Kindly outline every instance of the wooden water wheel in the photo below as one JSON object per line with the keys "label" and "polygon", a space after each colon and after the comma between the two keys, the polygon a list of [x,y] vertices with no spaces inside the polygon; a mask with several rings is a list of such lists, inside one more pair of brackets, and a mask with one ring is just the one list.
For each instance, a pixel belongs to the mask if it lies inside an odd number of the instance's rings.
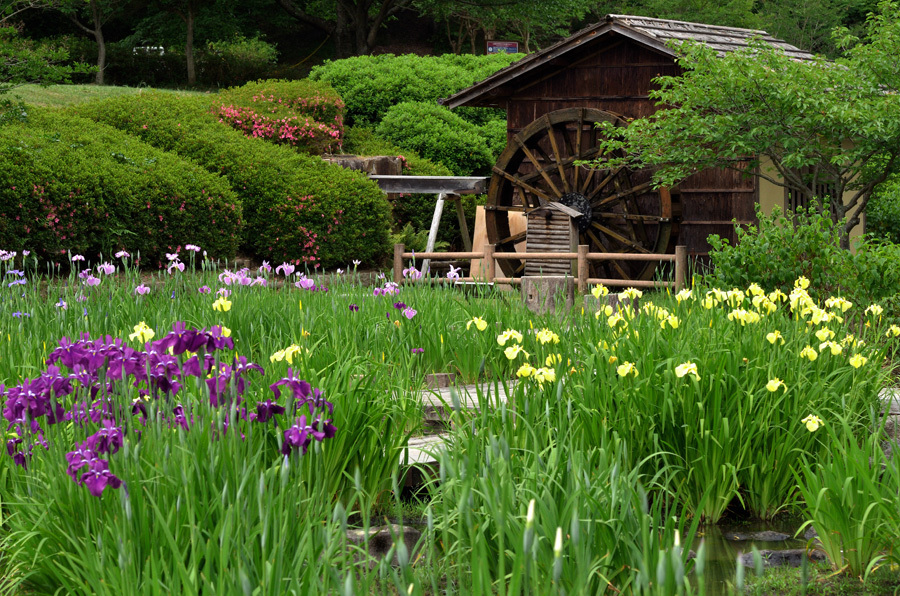
{"label": "wooden water wheel", "polygon": [[[615,114],[591,108],[568,108],[549,113],[537,119],[514,136],[494,166],[486,206],[486,225],[488,238],[498,252],[514,252],[516,244],[527,239],[527,231],[510,233],[510,213],[526,213],[550,202],[559,202],[582,213],[576,221],[580,244],[590,245],[590,252],[625,253],[664,253],[668,247],[672,231],[672,201],[667,188],[651,189],[650,172],[629,170],[623,166],[613,169],[576,164],[582,160],[590,160],[602,155],[598,144],[603,136],[594,123],[606,121],[616,126],[626,126],[624,120]],[[651,279],[658,263],[654,261],[593,261],[591,265],[591,277],[630,279]],[[497,262],[507,277],[521,276],[525,269],[525,261],[501,260]]]}

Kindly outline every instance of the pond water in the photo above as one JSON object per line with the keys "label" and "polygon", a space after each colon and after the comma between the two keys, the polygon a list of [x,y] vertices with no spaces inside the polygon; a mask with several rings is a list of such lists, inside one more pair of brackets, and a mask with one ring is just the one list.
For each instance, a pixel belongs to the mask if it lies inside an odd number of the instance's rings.
{"label": "pond water", "polygon": [[[706,564],[703,580],[707,596],[724,596],[729,594],[728,588],[734,584],[738,557],[742,554],[751,552],[754,546],[759,550],[784,550],[805,548],[807,544],[806,540],[792,538],[780,541],[744,540],[737,539],[756,532],[778,532],[793,537],[800,523],[796,518],[766,522],[758,522],[724,523],[717,525],[701,527],[691,549],[698,551],[701,543],[705,544]],[[751,567],[745,570],[748,576],[755,572]],[[696,586],[698,580],[695,576],[691,582]]]}

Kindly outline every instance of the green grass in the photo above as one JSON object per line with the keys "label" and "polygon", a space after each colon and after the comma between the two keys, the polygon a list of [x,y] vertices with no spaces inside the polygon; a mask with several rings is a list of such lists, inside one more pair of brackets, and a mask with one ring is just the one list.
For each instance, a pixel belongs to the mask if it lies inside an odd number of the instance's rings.
{"label": "green grass", "polygon": [[[17,88],[10,92],[10,97],[21,99],[26,104],[44,107],[62,107],[113,97],[138,94],[152,89],[120,86],[99,86],[91,84],[72,85],[53,85],[44,87],[39,85],[25,85]],[[159,90],[179,94],[199,94],[203,92],[180,90]]]}
{"label": "green grass", "polygon": [[809,580],[804,592],[801,568],[779,568],[767,570],[761,578],[749,573],[744,593],[749,596],[799,596],[804,594],[808,596],[837,596],[841,595],[870,596],[900,593],[900,585],[896,572],[883,568],[876,572],[864,583],[858,579],[845,574],[836,574],[824,565],[813,565],[809,571]]}

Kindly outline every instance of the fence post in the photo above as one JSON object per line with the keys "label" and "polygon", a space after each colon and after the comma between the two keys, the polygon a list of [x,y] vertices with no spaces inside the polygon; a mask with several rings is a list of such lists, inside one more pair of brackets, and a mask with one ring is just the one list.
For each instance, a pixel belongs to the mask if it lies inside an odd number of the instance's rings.
{"label": "fence post", "polygon": [[486,281],[491,284],[494,280],[496,271],[495,270],[496,263],[494,258],[495,246],[492,244],[485,244],[483,249],[484,257],[483,256],[485,266],[486,264],[487,277]]}
{"label": "fence post", "polygon": [[675,248],[675,291],[678,292],[684,289],[686,281],[687,269],[687,247],[684,245],[677,245]]}
{"label": "fence post", "polygon": [[577,250],[577,279],[578,291],[581,295],[587,292],[588,286],[589,270],[587,256],[589,249],[589,245],[578,245]]}
{"label": "fence post", "polygon": [[402,255],[405,248],[405,244],[395,244],[394,247],[393,270],[393,281],[398,284],[402,282],[402,278],[403,260]]}

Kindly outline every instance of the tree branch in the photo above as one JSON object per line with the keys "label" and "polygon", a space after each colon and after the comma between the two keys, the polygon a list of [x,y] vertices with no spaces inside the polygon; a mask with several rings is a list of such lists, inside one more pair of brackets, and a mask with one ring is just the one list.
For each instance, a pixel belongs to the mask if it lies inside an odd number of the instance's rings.
{"label": "tree branch", "polygon": [[321,30],[330,35],[335,32],[335,23],[307,13],[298,7],[290,0],[278,0],[279,5],[283,8],[288,15],[300,21],[308,24]]}

